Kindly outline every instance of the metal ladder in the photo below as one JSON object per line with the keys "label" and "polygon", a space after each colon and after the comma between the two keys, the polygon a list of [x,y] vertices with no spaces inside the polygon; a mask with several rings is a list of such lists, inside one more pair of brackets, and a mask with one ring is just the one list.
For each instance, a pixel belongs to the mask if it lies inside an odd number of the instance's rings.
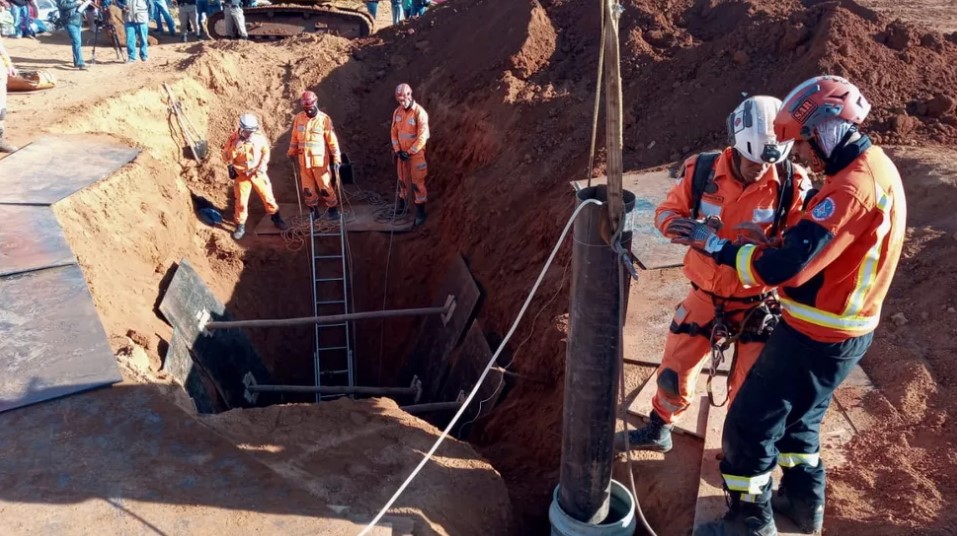
{"label": "metal ladder", "polygon": [[[310,219],[310,242],[311,246],[314,312],[315,316],[339,314],[346,314],[350,312],[348,265],[344,224],[344,213],[340,205],[338,232],[329,232],[317,231],[315,222]],[[337,378],[346,377],[348,387],[355,386],[353,345],[352,338],[353,327],[351,320],[341,323],[321,325],[317,323],[315,330],[314,366],[316,386],[327,385],[343,385]],[[319,244],[332,242],[337,238],[332,251],[323,251]],[[321,396],[317,394],[316,401],[326,398],[334,398],[342,395],[331,395]]]}

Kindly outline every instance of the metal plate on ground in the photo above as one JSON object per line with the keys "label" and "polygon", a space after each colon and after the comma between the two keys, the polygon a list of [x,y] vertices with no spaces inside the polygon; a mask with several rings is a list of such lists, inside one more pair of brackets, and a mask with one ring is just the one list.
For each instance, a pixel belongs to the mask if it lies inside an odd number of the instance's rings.
{"label": "metal plate on ground", "polygon": [[[455,401],[460,391],[464,391],[467,396],[492,357],[492,353],[478,321],[473,321],[461,344],[453,350],[449,358],[450,366],[448,375],[438,397],[439,401]],[[503,389],[503,373],[499,370],[493,369],[487,375],[474,400],[466,411],[467,418],[463,422],[476,419],[487,414],[494,408]]]}
{"label": "metal plate on ground", "polygon": [[472,318],[480,296],[480,291],[462,256],[458,253],[444,270],[445,276],[442,284],[432,297],[432,304],[439,305],[444,304],[448,295],[455,295],[455,308],[447,324],[443,324],[442,317],[438,315],[430,315],[424,319],[420,333],[410,358],[405,381],[409,381],[414,373],[422,380],[424,394],[422,402],[443,401],[436,398],[440,393],[440,389],[448,372],[450,354],[462,337]]}
{"label": "metal plate on ground", "polygon": [[[706,433],[707,427],[708,409],[710,405],[706,390],[707,376],[703,374],[697,378],[697,389],[693,401],[686,411],[677,420],[674,429],[703,439]],[[657,390],[656,376],[652,375],[646,382],[628,409],[628,413],[637,416],[648,418],[652,409],[652,399]],[[717,376],[714,381],[723,384],[715,388],[716,392],[725,392],[723,383],[728,380],[726,376]],[[716,401],[720,403],[723,399],[723,395]]]}
{"label": "metal plate on ground", "polygon": [[[411,214],[393,221],[378,221],[376,213],[378,208],[365,204],[349,203],[344,210],[345,224],[348,232],[406,232],[412,230],[414,226],[414,221]],[[280,204],[280,211],[286,221],[292,226],[297,222],[306,223],[309,211],[303,206],[303,216],[300,217],[298,204]],[[278,235],[283,233],[272,223],[271,216],[267,214],[263,216],[254,229],[256,235]],[[338,222],[319,219],[317,229],[321,229],[325,232],[338,232]],[[305,231],[308,235],[308,225]]]}
{"label": "metal plate on ground", "polygon": [[114,357],[81,271],[75,264],[0,278],[0,412],[115,383],[121,380]]}
{"label": "metal plate on ground", "polygon": [[0,204],[35,205],[50,205],[90,185],[111,175],[117,170],[134,159],[141,150],[106,140],[102,137],[80,136],[48,136],[39,139],[0,161]]}
{"label": "metal plate on ground", "polygon": [[1,276],[75,263],[75,258],[58,222],[51,208],[47,207],[28,206],[0,205],[0,271]]}
{"label": "metal plate on ground", "polygon": [[198,364],[196,364],[182,334],[174,328],[167,353],[164,360],[163,369],[171,374],[176,381],[180,384],[191,398],[198,413],[207,414],[218,413],[226,409],[222,402],[221,394],[217,391],[215,385],[208,377]]}
{"label": "metal plate on ground", "polygon": [[[631,251],[645,269],[658,269],[682,265],[688,247],[673,244],[659,232],[654,225],[655,209],[666,198],[669,191],[678,182],[669,176],[667,169],[658,171],[632,172],[623,175],[623,188],[634,193],[636,197],[635,208],[629,215],[629,224],[634,232]],[[603,176],[592,179],[592,185],[606,184],[607,179]],[[574,181],[573,186],[576,190],[586,186],[586,181]]]}
{"label": "metal plate on ground", "polygon": [[168,322],[182,334],[185,346],[191,350],[194,359],[211,380],[229,408],[250,407],[257,405],[268,405],[276,397],[260,394],[258,404],[251,403],[244,397],[245,389],[242,378],[249,372],[259,384],[271,384],[271,375],[244,332],[236,328],[212,331],[209,335],[202,335],[200,327],[210,320],[235,320],[226,311],[224,306],[212,293],[185,258],[179,264],[160,305],[160,311]]}

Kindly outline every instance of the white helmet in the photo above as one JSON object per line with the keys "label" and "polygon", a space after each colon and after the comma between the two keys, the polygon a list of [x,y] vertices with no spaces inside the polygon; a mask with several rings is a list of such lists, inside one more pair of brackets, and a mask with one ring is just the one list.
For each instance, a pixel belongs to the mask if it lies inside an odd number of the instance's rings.
{"label": "white helmet", "polygon": [[243,114],[240,118],[240,129],[250,131],[255,131],[259,129],[259,125],[258,118],[253,114],[248,112]]}
{"label": "white helmet", "polygon": [[746,99],[728,116],[727,123],[729,142],[742,156],[755,163],[777,163],[786,159],[793,145],[793,141],[779,143],[774,131],[774,120],[782,106],[782,101],[774,97],[768,96],[753,96]]}

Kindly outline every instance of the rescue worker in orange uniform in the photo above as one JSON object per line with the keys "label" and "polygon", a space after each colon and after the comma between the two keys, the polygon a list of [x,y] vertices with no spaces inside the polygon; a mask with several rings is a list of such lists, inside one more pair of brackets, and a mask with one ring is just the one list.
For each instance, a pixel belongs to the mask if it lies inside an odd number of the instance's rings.
{"label": "rescue worker in orange uniform", "polygon": [[327,209],[326,217],[331,221],[339,218],[338,199],[330,168],[338,179],[341,162],[341,155],[337,137],[330,117],[319,110],[317,95],[311,91],[305,91],[301,96],[300,103],[303,110],[296,115],[293,121],[290,143],[287,156],[296,160],[299,170],[301,186],[306,204],[309,208],[313,219],[318,218],[318,205],[321,198]]}
{"label": "rescue worker in orange uniform", "polygon": [[[792,144],[778,141],[773,132],[773,121],[781,105],[780,99],[767,96],[754,96],[746,99],[731,113],[727,121],[730,146],[720,153],[703,153],[686,161],[682,178],[656,210],[656,227],[667,237],[679,236],[675,230],[701,216],[718,229],[718,235],[733,241],[745,227],[773,239],[780,237],[782,230],[800,220],[804,195],[810,185],[804,169],[787,161]],[[776,306],[770,285],[743,286],[733,268],[719,265],[709,256],[691,249],[684,259],[684,271],[692,286],[686,299],[678,306],[667,338],[663,359],[657,371],[657,391],[652,401],[653,407],[648,425],[630,432],[628,445],[635,449],[668,452],[672,447],[671,431],[675,421],[693,402],[698,374],[703,364],[711,355],[714,330],[728,329],[728,335],[740,333],[728,381],[728,401],[733,400],[749,370],[764,346]],[[618,448],[624,447],[623,437],[618,436]]]}
{"label": "rescue worker in orange uniform", "polygon": [[405,211],[409,194],[407,190],[409,183],[414,193],[414,202],[416,209],[415,225],[421,225],[426,219],[425,203],[427,202],[427,191],[425,183],[428,172],[425,147],[430,135],[428,119],[428,115],[424,108],[413,100],[411,87],[405,83],[397,85],[395,96],[399,105],[393,113],[391,132],[392,146],[396,163],[400,192],[400,198],[396,213],[401,213]]}
{"label": "rescue worker in orange uniform", "polygon": [[248,214],[248,202],[251,190],[255,190],[265,207],[266,213],[272,216],[272,221],[277,228],[284,230],[289,227],[281,216],[278,205],[274,197],[267,171],[270,154],[269,142],[259,130],[259,122],[257,117],[249,112],[241,115],[239,129],[231,135],[223,149],[223,158],[226,163],[229,176],[234,182],[235,206],[234,216],[237,227],[232,236],[238,241],[245,235],[245,224]]}
{"label": "rescue worker in orange uniform", "polygon": [[[803,82],[787,96],[773,126],[779,140],[795,140],[795,152],[815,170],[825,172],[825,183],[812,199],[802,220],[785,233],[783,243],[735,245],[705,225],[693,222],[681,224],[675,242],[692,245],[724,266],[735,269],[739,282],[748,288],[778,285],[783,312],[781,320],[731,406],[724,426],[721,470],[731,509],[723,520],[697,527],[695,535],[724,535],[771,536],[777,534],[772,509],[792,519],[803,533],[814,534],[822,531],[825,499],[825,470],[820,457],[820,426],[834,391],[866,353],[880,319],[881,308],[897,266],[905,236],[906,203],[900,174],[888,156],[857,129],[872,108],[856,86],[837,76],[819,76]],[[772,499],[772,471],[776,462],[784,469],[780,490]]]}

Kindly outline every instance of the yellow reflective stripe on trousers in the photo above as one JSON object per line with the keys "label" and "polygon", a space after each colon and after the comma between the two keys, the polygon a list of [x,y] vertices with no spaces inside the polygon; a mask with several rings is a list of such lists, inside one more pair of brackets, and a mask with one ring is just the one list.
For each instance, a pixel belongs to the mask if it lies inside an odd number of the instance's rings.
{"label": "yellow reflective stripe on trousers", "polygon": [[779,453],[778,458],[778,463],[781,467],[792,468],[802,464],[814,467],[818,467],[820,460],[820,454],[818,453],[809,454],[805,453]]}
{"label": "yellow reflective stripe on trousers", "polygon": [[764,474],[751,477],[747,477],[724,474],[722,475],[729,490],[740,493],[756,495],[762,493],[763,489],[770,481],[771,477],[771,473],[769,472]]}
{"label": "yellow reflective stripe on trousers", "polygon": [[877,207],[882,212],[882,220],[876,231],[876,243],[868,250],[858,272],[855,288],[851,295],[844,312],[844,316],[856,315],[863,309],[866,296],[876,282],[878,264],[881,254],[883,243],[890,230],[891,224],[890,210],[893,203],[889,195],[875,183],[875,187],[878,197]]}
{"label": "yellow reflective stripe on trousers", "polygon": [[744,286],[748,287],[757,285],[757,281],[752,270],[752,262],[754,254],[756,250],[756,246],[752,244],[748,244],[741,247],[738,251],[736,257],[736,268],[739,279]]}
{"label": "yellow reflective stripe on trousers", "polygon": [[879,322],[879,315],[869,317],[863,316],[842,316],[796,302],[782,296],[779,299],[783,308],[791,315],[800,320],[820,326],[835,329],[851,331],[869,332],[876,328]]}

